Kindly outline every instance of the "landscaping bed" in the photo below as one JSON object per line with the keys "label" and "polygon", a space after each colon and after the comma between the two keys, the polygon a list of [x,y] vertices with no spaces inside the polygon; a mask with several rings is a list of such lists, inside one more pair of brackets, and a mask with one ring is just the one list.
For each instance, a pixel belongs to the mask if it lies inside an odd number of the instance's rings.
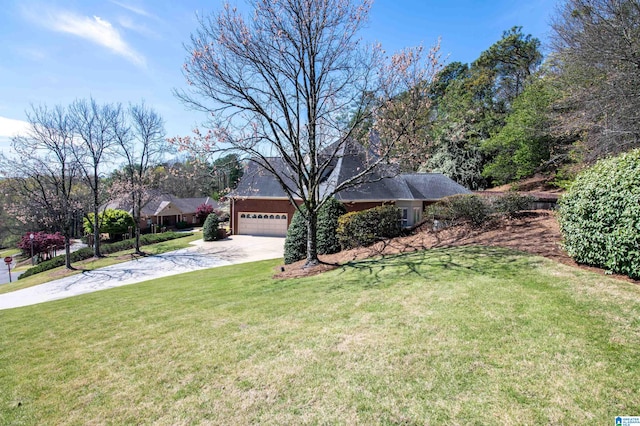
{"label": "landscaping bed", "polygon": [[[306,269],[303,261],[284,266],[284,273],[278,266],[276,278],[288,278],[314,275],[360,259],[410,252],[427,249],[473,245],[495,247],[502,247],[545,257],[567,265],[579,267],[603,274],[605,270],[576,264],[562,249],[562,239],[555,212],[546,210],[526,211],[512,218],[494,218],[479,227],[475,227],[468,223],[462,223],[446,228],[434,231],[431,224],[425,224],[411,235],[379,242],[371,246],[341,251],[335,254],[318,256],[322,264]],[[627,281],[633,281],[625,276],[608,274]]]}

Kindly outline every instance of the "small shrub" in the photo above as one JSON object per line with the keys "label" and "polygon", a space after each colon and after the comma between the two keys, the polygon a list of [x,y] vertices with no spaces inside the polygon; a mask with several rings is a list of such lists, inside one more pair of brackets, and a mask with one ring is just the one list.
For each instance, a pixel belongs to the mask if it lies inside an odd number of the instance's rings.
{"label": "small shrub", "polygon": [[402,230],[400,211],[393,205],[385,205],[362,211],[347,213],[339,218],[337,231],[338,239],[343,249],[368,246],[378,241],[399,236]]}
{"label": "small shrub", "polygon": [[491,213],[492,209],[489,201],[484,199],[477,195],[473,194],[469,195],[458,195],[447,197],[428,207],[424,215],[433,219],[447,221],[466,220],[470,221],[474,226],[478,226],[485,222]]}
{"label": "small shrub", "polygon": [[178,221],[176,224],[176,228],[181,230],[184,229],[188,228],[190,225],[185,221]]}
{"label": "small shrub", "polygon": [[640,150],[634,150],[619,156],[603,160],[579,174],[567,193],[559,200],[559,220],[565,248],[570,256],[580,263],[601,267],[616,273],[624,274],[637,280],[640,276]]}
{"label": "small shrub", "polygon": [[[296,210],[293,216],[286,235],[284,250],[284,264],[290,264],[303,259],[306,257],[307,249],[307,225],[305,217],[300,211]],[[304,212],[305,210],[304,205],[299,208]]]}
{"label": "small shrub", "polygon": [[219,221],[218,216],[214,213],[210,213],[207,217],[204,223],[203,228],[203,241],[214,241],[218,239],[218,235],[217,231],[219,226]]}
{"label": "small shrub", "polygon": [[524,210],[528,210],[534,200],[533,197],[526,195],[522,195],[516,192],[510,192],[493,200],[493,210],[497,213],[510,217],[514,217],[518,213]]}

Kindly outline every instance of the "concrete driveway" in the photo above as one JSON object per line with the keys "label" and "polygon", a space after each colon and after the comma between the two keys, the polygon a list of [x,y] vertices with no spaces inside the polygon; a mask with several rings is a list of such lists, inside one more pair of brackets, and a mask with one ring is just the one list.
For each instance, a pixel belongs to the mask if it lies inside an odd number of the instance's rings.
{"label": "concrete driveway", "polygon": [[0,295],[0,310],[30,305],[96,291],[193,271],[227,265],[270,259],[283,258],[284,238],[235,235],[224,240],[211,242],[197,241],[187,248],[154,256],[146,257],[75,275],[28,288]]}

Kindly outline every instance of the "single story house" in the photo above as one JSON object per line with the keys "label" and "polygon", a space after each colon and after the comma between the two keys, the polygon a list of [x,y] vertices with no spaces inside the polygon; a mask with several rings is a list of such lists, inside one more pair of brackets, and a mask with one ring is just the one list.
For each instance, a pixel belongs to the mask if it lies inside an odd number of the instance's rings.
{"label": "single story house", "polygon": [[[380,165],[356,184],[338,192],[333,196],[345,205],[348,211],[358,211],[386,204],[393,204],[400,208],[403,226],[409,227],[421,221],[423,212],[426,206],[448,196],[459,194],[468,194],[472,192],[442,174],[436,173],[397,173],[394,166]],[[241,234],[275,236],[285,236],[295,210],[282,187],[274,175],[255,162],[249,161],[236,189],[229,194],[231,229],[234,234]],[[351,141],[341,147],[327,171],[320,190],[320,194],[332,192],[338,184],[354,177],[364,168],[372,154],[358,143]],[[294,188],[295,175],[281,158],[269,158],[269,163],[289,188]]]}
{"label": "single story house", "polygon": [[[209,197],[187,198],[179,198],[171,194],[165,193],[158,191],[153,191],[143,198],[144,205],[142,207],[140,217],[140,228],[145,229],[149,228],[153,225],[160,226],[172,227],[176,226],[178,222],[185,222],[190,225],[197,225],[199,224],[195,214],[198,207],[203,204],[207,204],[212,206],[214,210],[219,210],[221,207],[218,203]],[[126,211],[131,214],[133,214],[131,199],[125,196],[117,200],[112,201],[103,206],[102,209],[118,209]]]}

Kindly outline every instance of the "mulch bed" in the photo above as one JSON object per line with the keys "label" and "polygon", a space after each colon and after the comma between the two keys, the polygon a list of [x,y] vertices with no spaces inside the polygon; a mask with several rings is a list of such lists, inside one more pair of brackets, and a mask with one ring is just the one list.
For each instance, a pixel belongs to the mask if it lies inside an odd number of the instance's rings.
{"label": "mulch bed", "polygon": [[[554,212],[546,210],[536,210],[522,213],[515,218],[494,218],[480,227],[473,227],[468,222],[435,231],[429,226],[424,226],[416,230],[414,234],[380,242],[368,247],[346,250],[335,254],[319,256],[321,264],[311,267],[304,267],[305,260],[288,265],[278,266],[274,278],[283,279],[315,275],[338,267],[349,262],[374,257],[438,248],[476,245],[508,248],[545,257],[564,264],[585,269],[604,275],[605,271],[601,269],[577,264],[562,249],[559,225]],[[609,276],[635,283],[637,282],[625,276],[617,275]]]}

